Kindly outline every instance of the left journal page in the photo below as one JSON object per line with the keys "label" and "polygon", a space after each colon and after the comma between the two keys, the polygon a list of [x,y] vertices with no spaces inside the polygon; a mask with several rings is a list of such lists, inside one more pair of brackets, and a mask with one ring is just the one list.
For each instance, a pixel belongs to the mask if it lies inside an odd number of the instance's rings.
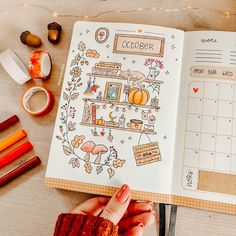
{"label": "left journal page", "polygon": [[177,102],[183,45],[183,31],[155,26],[118,23],[86,22],[77,22],[74,27],[66,69],[52,141],[45,182],[49,186],[98,194],[111,195],[115,189],[125,182],[133,189],[133,198],[167,202],[171,193],[171,178],[177,110]]}

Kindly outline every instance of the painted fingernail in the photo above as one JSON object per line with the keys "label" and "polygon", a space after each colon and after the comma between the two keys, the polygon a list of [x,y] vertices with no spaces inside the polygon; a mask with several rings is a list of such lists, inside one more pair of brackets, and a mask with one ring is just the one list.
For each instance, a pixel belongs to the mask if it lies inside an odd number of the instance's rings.
{"label": "painted fingernail", "polygon": [[129,195],[129,186],[125,184],[119,189],[119,190],[116,195],[117,196],[115,196],[118,201],[122,203],[123,203],[128,199]]}

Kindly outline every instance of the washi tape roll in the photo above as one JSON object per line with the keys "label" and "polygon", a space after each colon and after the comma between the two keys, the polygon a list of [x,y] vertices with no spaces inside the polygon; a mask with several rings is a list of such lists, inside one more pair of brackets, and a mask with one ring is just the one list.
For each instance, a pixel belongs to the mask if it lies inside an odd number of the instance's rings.
{"label": "washi tape roll", "polygon": [[51,72],[51,58],[48,52],[42,51],[34,51],[31,55],[30,59],[29,70],[30,74],[32,78],[41,79],[46,79],[50,76]]}
{"label": "washi tape roll", "polygon": [[[22,99],[22,105],[25,111],[34,116],[41,116],[45,115],[50,112],[53,107],[54,103],[54,97],[52,93],[48,90],[40,86],[33,86],[26,91]],[[30,102],[31,98],[37,93],[44,93],[46,96],[46,102],[44,106],[41,109],[37,110],[33,110],[30,106]],[[40,102],[41,104],[41,101]]]}
{"label": "washi tape roll", "polygon": [[31,79],[29,72],[27,68],[21,60],[11,49],[8,49],[0,53],[0,62],[7,73],[12,77],[14,81],[21,85],[25,83],[29,80]]}

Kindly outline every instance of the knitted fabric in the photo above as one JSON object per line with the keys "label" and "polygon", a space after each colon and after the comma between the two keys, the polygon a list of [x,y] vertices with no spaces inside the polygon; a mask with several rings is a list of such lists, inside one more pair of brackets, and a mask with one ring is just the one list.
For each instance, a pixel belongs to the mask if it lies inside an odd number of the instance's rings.
{"label": "knitted fabric", "polygon": [[118,227],[116,226],[110,221],[101,217],[98,217],[91,215],[74,214],[70,213],[64,214],[66,213],[63,213],[58,216],[54,232],[54,236],[118,236]]}

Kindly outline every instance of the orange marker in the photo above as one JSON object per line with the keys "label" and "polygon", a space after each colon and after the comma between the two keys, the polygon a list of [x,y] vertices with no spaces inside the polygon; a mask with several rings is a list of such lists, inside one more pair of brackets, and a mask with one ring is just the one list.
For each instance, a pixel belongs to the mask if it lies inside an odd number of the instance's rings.
{"label": "orange marker", "polygon": [[22,129],[22,130],[17,131],[16,133],[11,136],[10,136],[6,139],[0,142],[0,152],[4,150],[9,147],[23,138],[27,135],[26,131]]}

